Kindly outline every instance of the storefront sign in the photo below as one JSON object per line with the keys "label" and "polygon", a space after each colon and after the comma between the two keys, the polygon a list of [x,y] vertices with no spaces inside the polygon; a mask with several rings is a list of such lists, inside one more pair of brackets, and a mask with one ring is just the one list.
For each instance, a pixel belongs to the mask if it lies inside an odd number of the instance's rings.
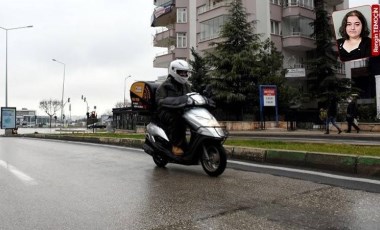
{"label": "storefront sign", "polygon": [[287,69],[287,74],[286,72],[285,77],[289,78],[298,77],[305,77],[306,75],[306,73],[305,68],[294,68],[292,69]]}

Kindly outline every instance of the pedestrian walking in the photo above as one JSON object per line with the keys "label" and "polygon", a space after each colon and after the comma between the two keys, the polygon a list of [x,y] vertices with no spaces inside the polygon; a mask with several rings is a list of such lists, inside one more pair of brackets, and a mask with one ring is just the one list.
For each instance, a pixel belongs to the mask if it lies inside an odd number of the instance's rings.
{"label": "pedestrian walking", "polygon": [[352,127],[354,127],[358,134],[360,130],[360,129],[357,125],[358,116],[358,112],[357,107],[356,98],[349,98],[348,101],[349,103],[347,107],[346,118],[348,128],[346,132],[349,133],[351,132]]}
{"label": "pedestrian walking", "polygon": [[338,130],[338,134],[340,134],[342,131],[336,123],[336,119],[338,111],[338,103],[336,97],[334,97],[327,103],[329,103],[327,111],[326,127],[326,131],[325,134],[329,134],[329,127],[330,121],[332,125]]}

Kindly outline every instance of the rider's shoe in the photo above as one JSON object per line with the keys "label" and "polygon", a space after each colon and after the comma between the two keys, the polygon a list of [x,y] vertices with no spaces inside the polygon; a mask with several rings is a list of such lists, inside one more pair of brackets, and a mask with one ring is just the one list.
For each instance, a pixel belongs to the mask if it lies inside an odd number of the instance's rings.
{"label": "rider's shoe", "polygon": [[176,156],[182,156],[184,153],[184,151],[182,150],[183,149],[177,146],[173,146],[172,149],[172,153]]}

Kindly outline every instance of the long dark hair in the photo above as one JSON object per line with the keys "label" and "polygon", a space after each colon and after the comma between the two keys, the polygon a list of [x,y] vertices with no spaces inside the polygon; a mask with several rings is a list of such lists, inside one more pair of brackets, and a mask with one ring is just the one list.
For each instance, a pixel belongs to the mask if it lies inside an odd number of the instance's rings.
{"label": "long dark hair", "polygon": [[358,10],[354,10],[349,12],[344,16],[341,26],[339,29],[339,33],[345,40],[349,39],[349,37],[346,31],[348,17],[352,16],[356,16],[361,21],[362,25],[362,30],[360,35],[361,37],[365,37],[369,36],[370,32],[367,21],[363,14],[359,11]]}

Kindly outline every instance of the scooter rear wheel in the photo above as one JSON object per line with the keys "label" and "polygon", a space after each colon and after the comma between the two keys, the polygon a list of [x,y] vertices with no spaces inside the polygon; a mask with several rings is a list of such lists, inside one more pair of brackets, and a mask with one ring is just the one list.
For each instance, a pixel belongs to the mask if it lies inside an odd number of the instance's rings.
{"label": "scooter rear wheel", "polygon": [[158,167],[162,168],[166,166],[168,162],[167,160],[163,158],[159,155],[158,154],[154,154],[153,156],[153,160],[154,162],[157,166]]}
{"label": "scooter rear wheel", "polygon": [[216,177],[222,174],[224,171],[226,167],[227,162],[227,158],[225,150],[221,144],[217,143],[209,143],[211,144],[207,144],[203,145],[202,152],[200,160],[203,168],[204,170],[209,176]]}

